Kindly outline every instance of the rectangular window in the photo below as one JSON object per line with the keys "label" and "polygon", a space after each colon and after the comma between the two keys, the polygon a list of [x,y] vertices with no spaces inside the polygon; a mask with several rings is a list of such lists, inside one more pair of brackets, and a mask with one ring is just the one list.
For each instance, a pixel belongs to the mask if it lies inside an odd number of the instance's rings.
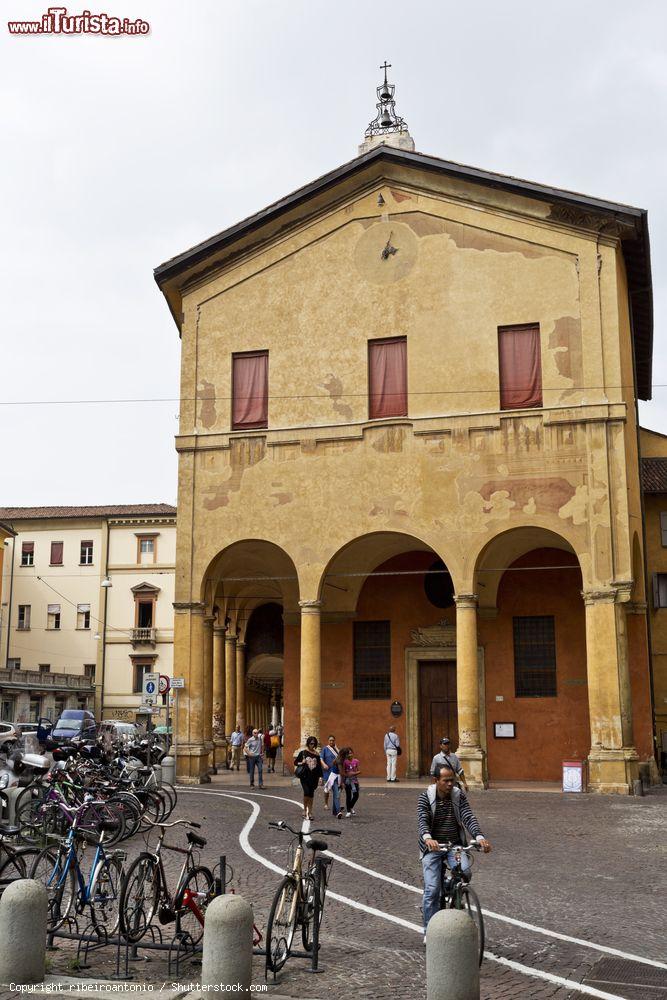
{"label": "rectangular window", "polygon": [[407,342],[405,337],[395,337],[368,341],[369,419],[375,419],[399,416],[407,416],[408,411],[407,396]]}
{"label": "rectangular window", "polygon": [[667,547],[667,512],[662,512],[660,515],[661,539],[661,543],[663,547]]}
{"label": "rectangular window", "polygon": [[39,664],[39,670],[40,674],[45,674],[50,673],[50,668],[51,670],[50,664]]}
{"label": "rectangular window", "polygon": [[154,661],[134,661],[133,666],[133,693],[142,693],[143,689],[143,682],[144,674],[147,670],[149,672],[152,670]]}
{"label": "rectangular window", "polygon": [[84,664],[84,676],[88,679],[92,680],[95,676],[95,670],[96,664]]}
{"label": "rectangular window", "polygon": [[29,704],[29,722],[38,722],[42,714],[41,709],[42,699],[38,697],[31,697]]}
{"label": "rectangular window", "polygon": [[268,426],[268,351],[258,351],[232,355],[232,429],[241,429],[264,428]]}
{"label": "rectangular window", "polygon": [[388,699],[391,695],[391,638],[389,621],[363,621],[354,623],[354,662],[353,695],[354,699]]}
{"label": "rectangular window", "polygon": [[81,542],[81,552],[80,565],[91,565],[93,562],[93,540],[86,540]]}
{"label": "rectangular window", "polygon": [[90,618],[91,614],[90,609],[90,604],[79,604],[77,607],[77,629],[81,630],[84,629],[90,629]]}
{"label": "rectangular window", "polygon": [[155,562],[155,539],[152,537],[140,537],[138,546],[139,552],[139,563],[144,564],[151,564]]}
{"label": "rectangular window", "polygon": [[9,658],[7,662],[8,669],[13,670],[21,670],[21,658]]}
{"label": "rectangular window", "polygon": [[21,557],[21,566],[34,566],[34,542],[22,542]]}
{"label": "rectangular window", "polygon": [[63,564],[63,550],[64,546],[62,541],[52,541],[51,546],[50,565],[59,566]]}
{"label": "rectangular window", "polygon": [[553,616],[524,616],[513,618],[515,681],[515,693],[517,697],[553,697],[557,696],[555,630]]}
{"label": "rectangular window", "polygon": [[524,326],[499,327],[498,334],[500,392],[500,408],[504,410],[537,407],[542,407],[541,347],[539,325],[522,325]]}
{"label": "rectangular window", "polygon": [[61,626],[61,607],[57,604],[53,604],[47,606],[47,630],[60,630]]}
{"label": "rectangular window", "polygon": [[653,601],[655,609],[667,608],[667,574],[659,574],[653,574]]}
{"label": "rectangular window", "polygon": [[30,630],[31,605],[18,605],[18,623],[17,628],[20,630]]}
{"label": "rectangular window", "polygon": [[139,601],[137,609],[137,628],[153,628],[153,615],[154,601]]}

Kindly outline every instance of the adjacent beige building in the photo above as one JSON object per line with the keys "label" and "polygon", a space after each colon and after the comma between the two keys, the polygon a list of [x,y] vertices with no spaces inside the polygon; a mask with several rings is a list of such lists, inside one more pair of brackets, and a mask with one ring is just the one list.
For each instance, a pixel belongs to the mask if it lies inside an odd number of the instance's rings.
{"label": "adjacent beige building", "polygon": [[166,504],[89,507],[1,508],[0,517],[16,534],[4,546],[0,656],[0,713],[3,720],[28,721],[41,717],[56,718],[63,708],[91,708],[98,717],[134,719],[140,705],[143,670],[149,669],[172,674],[174,565],[176,509]]}

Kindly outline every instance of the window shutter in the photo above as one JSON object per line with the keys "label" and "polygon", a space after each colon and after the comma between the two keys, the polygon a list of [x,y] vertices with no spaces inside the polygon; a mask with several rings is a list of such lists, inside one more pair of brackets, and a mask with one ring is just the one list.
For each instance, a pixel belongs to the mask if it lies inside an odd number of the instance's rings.
{"label": "window shutter", "polygon": [[50,563],[53,565],[62,565],[63,561],[63,542],[51,542],[51,552]]}
{"label": "window shutter", "polygon": [[77,611],[80,613],[90,612],[91,606],[90,604],[80,604],[78,605],[77,606]]}
{"label": "window shutter", "polygon": [[500,394],[500,409],[516,409],[542,406],[541,346],[539,326],[500,327],[498,331]]}
{"label": "window shutter", "polygon": [[49,604],[47,608],[48,614],[56,614],[60,613],[61,607],[59,604]]}
{"label": "window shutter", "polygon": [[404,337],[368,341],[369,413],[369,419],[375,419],[396,416],[407,416],[407,343]]}
{"label": "window shutter", "polygon": [[660,606],[659,583],[658,578],[658,574],[654,573],[652,576],[653,602],[654,609],[658,609]]}
{"label": "window shutter", "polygon": [[661,542],[663,547],[667,547],[667,512],[661,512],[660,516],[661,536]]}

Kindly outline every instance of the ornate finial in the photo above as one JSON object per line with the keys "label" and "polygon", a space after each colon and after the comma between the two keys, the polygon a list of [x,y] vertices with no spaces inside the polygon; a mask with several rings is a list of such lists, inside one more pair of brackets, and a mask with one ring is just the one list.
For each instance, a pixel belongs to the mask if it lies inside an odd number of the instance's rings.
{"label": "ornate finial", "polygon": [[359,148],[360,154],[367,151],[375,146],[383,143],[414,151],[414,143],[408,131],[408,127],[404,119],[397,115],[395,108],[395,85],[388,83],[387,71],[392,65],[385,60],[380,67],[384,74],[383,83],[375,89],[379,101],[376,105],[377,115],[366,128],[364,141]]}

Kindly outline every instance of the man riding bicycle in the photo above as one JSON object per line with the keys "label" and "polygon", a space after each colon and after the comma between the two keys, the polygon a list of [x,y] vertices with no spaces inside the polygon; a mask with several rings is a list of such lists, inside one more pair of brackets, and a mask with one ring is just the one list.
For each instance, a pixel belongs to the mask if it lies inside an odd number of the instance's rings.
{"label": "man riding bicycle", "polygon": [[[439,844],[448,843],[467,845],[467,833],[476,839],[484,853],[491,852],[491,845],[482,833],[465,794],[456,784],[456,778],[452,769],[446,765],[437,764],[435,768],[435,782],[421,793],[418,802],[418,816],[419,840],[424,881],[423,904],[424,933],[433,914],[439,910],[442,878],[442,867],[446,862],[447,854],[439,849]],[[469,870],[470,862],[466,854],[461,855],[461,864],[464,871]]]}

